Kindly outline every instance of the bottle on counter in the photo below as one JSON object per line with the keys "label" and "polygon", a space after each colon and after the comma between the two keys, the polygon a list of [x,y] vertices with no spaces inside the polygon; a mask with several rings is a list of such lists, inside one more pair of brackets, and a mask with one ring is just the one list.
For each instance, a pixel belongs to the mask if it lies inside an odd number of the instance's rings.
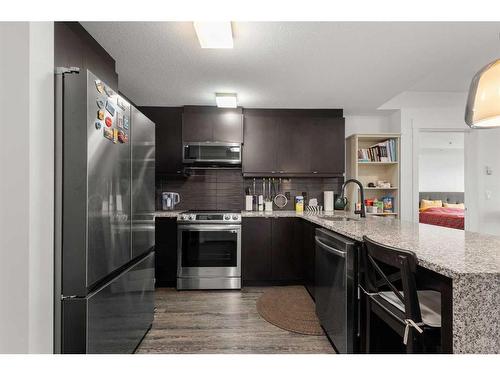
{"label": "bottle on counter", "polygon": [[246,211],[252,211],[253,209],[253,196],[251,195],[246,195],[245,198],[245,207]]}
{"label": "bottle on counter", "polygon": [[295,199],[295,207],[296,213],[303,213],[304,209],[304,197],[302,196],[296,196]]}

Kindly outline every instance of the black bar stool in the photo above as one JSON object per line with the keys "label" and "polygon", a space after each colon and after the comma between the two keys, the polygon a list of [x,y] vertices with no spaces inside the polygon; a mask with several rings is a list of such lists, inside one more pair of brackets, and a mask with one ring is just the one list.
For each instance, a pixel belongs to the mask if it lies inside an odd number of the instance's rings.
{"label": "black bar stool", "polygon": [[412,252],[383,245],[364,236],[364,248],[362,252],[362,257],[364,269],[364,285],[361,286],[366,296],[366,352],[371,353],[370,341],[372,312],[403,338],[407,353],[440,352],[441,317],[441,295],[438,291],[426,290],[417,290],[415,277],[417,261],[415,254]]}

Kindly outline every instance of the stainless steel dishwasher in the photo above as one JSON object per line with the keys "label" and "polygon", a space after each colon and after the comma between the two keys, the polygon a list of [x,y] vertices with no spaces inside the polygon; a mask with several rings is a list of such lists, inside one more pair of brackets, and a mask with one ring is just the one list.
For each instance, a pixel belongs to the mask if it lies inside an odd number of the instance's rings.
{"label": "stainless steel dishwasher", "polygon": [[357,255],[356,242],[331,231],[317,228],[315,238],[316,247],[315,254],[316,279],[315,293],[316,313],[324,330],[337,352],[342,353],[356,353],[358,328],[357,279]]}

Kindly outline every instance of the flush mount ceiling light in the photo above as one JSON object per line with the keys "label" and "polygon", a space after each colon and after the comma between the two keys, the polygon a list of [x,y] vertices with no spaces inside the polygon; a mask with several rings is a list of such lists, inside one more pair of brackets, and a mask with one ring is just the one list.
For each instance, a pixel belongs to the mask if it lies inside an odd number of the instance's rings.
{"label": "flush mount ceiling light", "polygon": [[232,31],[231,22],[194,22],[194,27],[199,41],[202,48],[233,48],[233,38]]}
{"label": "flush mount ceiling light", "polygon": [[235,93],[216,93],[216,101],[217,107],[222,108],[237,108],[237,94]]}
{"label": "flush mount ceiling light", "polygon": [[500,127],[500,59],[497,59],[484,67],[473,77],[469,91],[465,115],[465,122],[472,128],[487,128]]}

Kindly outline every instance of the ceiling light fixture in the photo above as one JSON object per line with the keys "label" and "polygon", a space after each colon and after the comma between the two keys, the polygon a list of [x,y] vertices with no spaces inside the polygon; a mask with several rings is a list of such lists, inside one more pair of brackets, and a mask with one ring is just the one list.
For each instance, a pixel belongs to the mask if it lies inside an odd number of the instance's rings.
{"label": "ceiling light fixture", "polygon": [[237,108],[237,94],[235,93],[216,93],[216,101],[217,107],[222,108]]}
{"label": "ceiling light fixture", "polygon": [[233,48],[233,38],[232,31],[231,22],[194,22],[194,26],[201,48]]}
{"label": "ceiling light fixture", "polygon": [[497,59],[484,67],[473,77],[469,91],[465,115],[465,122],[472,128],[487,128],[500,127],[500,59]]}

